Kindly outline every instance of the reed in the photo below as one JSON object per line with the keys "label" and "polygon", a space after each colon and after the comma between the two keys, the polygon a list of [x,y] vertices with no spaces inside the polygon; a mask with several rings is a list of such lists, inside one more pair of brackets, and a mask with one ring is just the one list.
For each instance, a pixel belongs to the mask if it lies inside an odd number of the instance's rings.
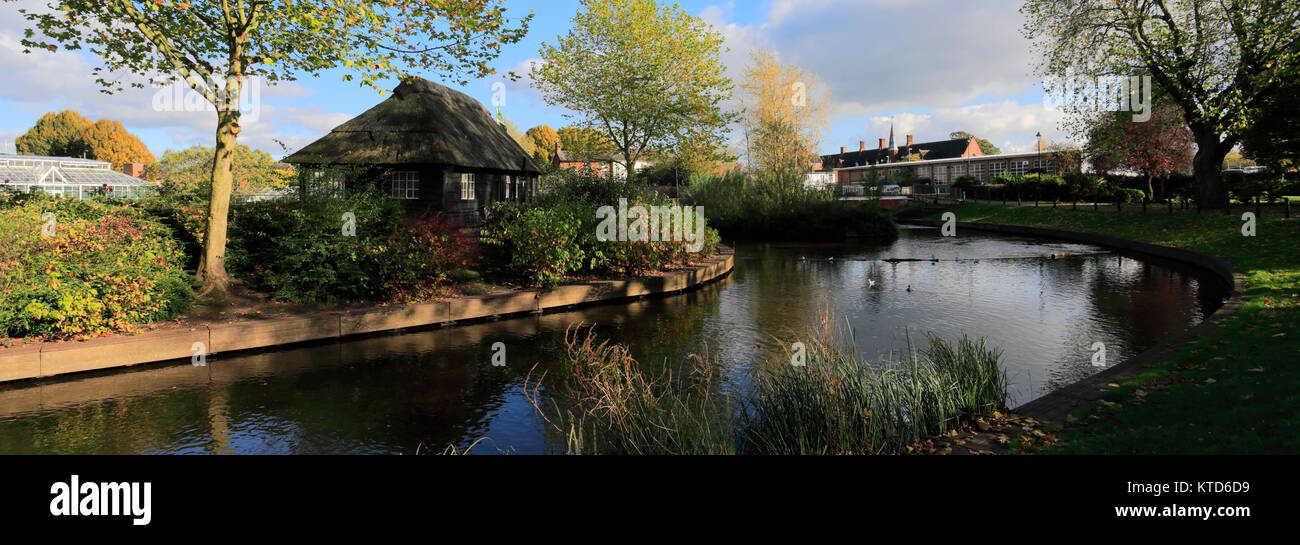
{"label": "reed", "polygon": [[707,355],[690,357],[685,375],[674,375],[670,369],[657,376],[649,376],[624,346],[597,340],[591,329],[579,324],[568,328],[565,334],[566,358],[546,397],[540,394],[545,374],[534,381],[531,372],[525,383],[525,390],[531,403],[551,426],[566,437],[567,452],[571,454],[729,454],[735,452],[729,400],[713,391],[719,372],[716,359]]}
{"label": "reed", "polygon": [[575,326],[566,331],[567,358],[562,369],[563,379],[548,385],[548,396],[540,395],[543,377],[527,379],[529,399],[548,423],[565,437],[568,454],[872,454],[905,452],[908,445],[945,432],[1006,405],[1006,379],[999,367],[1000,352],[964,335],[953,342],[931,335],[923,349],[910,345],[904,354],[866,361],[850,349],[852,330],[831,328],[826,314],[807,345],[806,365],[797,367],[784,360],[759,373],[751,390],[738,397],[719,393],[719,366],[716,357],[692,356],[683,375],[675,377],[671,371],[649,378],[625,347],[596,339],[590,330]]}
{"label": "reed", "polygon": [[798,367],[787,364],[762,372],[738,419],[737,435],[739,452],[747,454],[872,454],[905,452],[909,444],[944,433],[980,416],[1005,407],[1006,379],[998,364],[1001,353],[986,347],[983,340],[974,340],[962,335],[955,343],[930,335],[926,346],[918,350],[909,340],[907,351],[898,357],[883,357],[873,362],[862,359],[828,329],[808,346],[806,366]]}

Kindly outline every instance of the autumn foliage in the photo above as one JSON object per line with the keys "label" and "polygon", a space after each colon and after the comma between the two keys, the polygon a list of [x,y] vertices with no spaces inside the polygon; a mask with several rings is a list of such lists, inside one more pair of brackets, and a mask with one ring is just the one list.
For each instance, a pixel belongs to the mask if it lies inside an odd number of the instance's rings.
{"label": "autumn foliage", "polygon": [[86,338],[114,332],[130,332],[139,324],[169,319],[184,310],[193,298],[190,276],[184,269],[184,255],[171,230],[135,205],[59,199],[35,195],[8,195],[0,198],[0,309],[0,338]]}
{"label": "autumn foliage", "polygon": [[103,119],[93,122],[71,109],[60,112],[46,114],[39,119],[34,127],[16,139],[16,149],[21,154],[61,157],[83,157],[110,162],[115,169],[129,163],[153,163],[155,159],[143,142],[128,132],[119,121]]}

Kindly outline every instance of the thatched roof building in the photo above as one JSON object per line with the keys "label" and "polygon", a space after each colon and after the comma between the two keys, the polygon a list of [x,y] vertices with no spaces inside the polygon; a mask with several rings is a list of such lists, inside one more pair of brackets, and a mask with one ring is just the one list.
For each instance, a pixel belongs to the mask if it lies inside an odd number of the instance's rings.
{"label": "thatched roof building", "polygon": [[468,223],[476,223],[482,216],[484,205],[501,200],[523,200],[533,197],[540,170],[534,161],[507,133],[482,104],[465,94],[423,79],[417,78],[399,85],[389,98],[283,160],[317,173],[329,171],[326,167],[348,166],[349,180],[329,179],[332,184],[354,188],[364,184],[379,184],[395,198],[403,199],[411,210],[433,210],[459,216]]}

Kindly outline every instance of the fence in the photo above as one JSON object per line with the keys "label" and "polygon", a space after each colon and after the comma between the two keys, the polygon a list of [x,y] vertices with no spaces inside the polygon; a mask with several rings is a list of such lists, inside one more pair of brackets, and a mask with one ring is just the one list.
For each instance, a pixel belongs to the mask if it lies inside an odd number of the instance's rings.
{"label": "fence", "polygon": [[1206,214],[1219,213],[1227,215],[1244,212],[1254,212],[1257,218],[1270,217],[1292,218],[1298,211],[1293,210],[1294,205],[1289,199],[1283,198],[1280,202],[1266,203],[1257,198],[1252,202],[1240,203],[1228,202],[1226,207],[1214,208],[1202,207],[1193,198],[1181,198],[1167,199],[1163,202],[1153,202],[1145,198],[1139,202],[1125,202],[1121,200],[1105,202],[1098,198],[1083,200],[1073,199],[1069,201],[1056,200],[1048,201],[1036,199],[1032,201],[1027,200],[1020,196],[1013,197],[1005,196],[1001,199],[977,198],[968,198],[958,190],[952,200],[961,201],[1000,203],[1006,205],[1059,208],[1072,209],[1113,210],[1117,212],[1150,213],[1171,213]]}

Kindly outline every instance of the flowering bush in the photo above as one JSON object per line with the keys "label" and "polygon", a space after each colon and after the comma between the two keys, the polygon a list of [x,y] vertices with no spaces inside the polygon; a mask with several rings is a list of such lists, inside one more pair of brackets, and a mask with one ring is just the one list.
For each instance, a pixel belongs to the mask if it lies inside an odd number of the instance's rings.
{"label": "flowering bush", "polygon": [[33,195],[13,195],[0,199],[0,322],[0,337],[45,337],[52,338],[89,337],[117,331],[132,331],[137,324],[169,319],[184,311],[193,301],[192,275],[184,270],[185,256],[172,230],[133,204],[67,200]]}
{"label": "flowering bush", "polygon": [[408,220],[402,228],[390,236],[390,243],[383,266],[387,288],[396,300],[420,300],[437,296],[438,287],[448,281],[456,271],[472,268],[478,259],[479,249],[477,238],[463,231],[459,222],[440,213],[426,213],[421,216]]}

